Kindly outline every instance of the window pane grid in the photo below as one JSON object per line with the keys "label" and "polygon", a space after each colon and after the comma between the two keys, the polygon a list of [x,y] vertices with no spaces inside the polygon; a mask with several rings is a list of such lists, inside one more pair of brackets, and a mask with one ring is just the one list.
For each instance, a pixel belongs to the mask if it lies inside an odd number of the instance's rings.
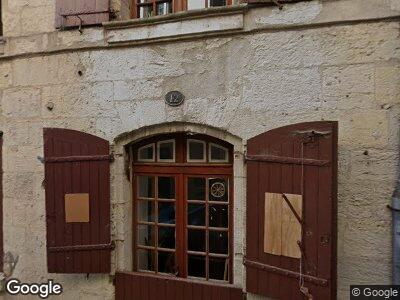
{"label": "window pane grid", "polygon": [[155,225],[155,222],[151,222],[141,221],[136,222],[139,224],[137,225]]}
{"label": "window pane grid", "polygon": [[[150,203],[154,210],[152,214],[155,221],[151,222],[140,220],[140,215],[137,216],[138,232],[137,244],[138,254],[138,269],[141,271],[145,271],[152,273],[159,273],[168,274],[168,273],[160,271],[161,267],[170,271],[175,274],[176,257],[175,253],[176,243],[176,210],[175,203],[176,193],[175,195],[176,184],[175,177],[165,176],[144,176],[139,175],[138,178],[136,206],[139,214],[139,204],[142,202],[146,202]],[[165,179],[166,177],[170,187],[168,190],[172,199],[159,199],[159,183],[161,178]],[[174,204],[172,218],[167,214],[162,217],[167,219],[166,222],[160,222],[160,208],[166,204]],[[140,236],[139,232],[141,227],[148,226],[147,231],[151,233],[150,240],[146,242],[146,237],[143,239],[146,243],[150,243],[150,245],[145,245],[139,240]],[[153,198],[149,198],[139,197],[139,193],[143,193],[143,189],[140,183],[146,187],[145,192],[155,197]],[[161,243],[159,230],[162,232],[167,233],[166,238]],[[164,248],[160,243],[173,245],[173,248]],[[171,240],[171,235],[168,236],[168,232],[173,228],[173,237]],[[147,250],[147,258],[148,262],[143,264],[143,261],[146,257],[146,253],[142,253]],[[174,255],[172,256],[166,256],[161,253],[169,253]],[[160,260],[165,263],[165,266],[160,266]],[[147,270],[143,270],[140,266],[149,268]],[[151,182],[150,189],[149,188],[149,182]],[[165,223],[167,222],[172,222],[174,223]]]}
{"label": "window pane grid", "polygon": [[[143,18],[152,17],[150,16],[158,15],[162,15],[167,14],[172,12],[172,1],[170,0],[158,0],[154,1],[155,0],[148,2],[135,3],[138,9],[138,17]],[[146,14],[142,10],[141,12],[141,8],[147,8],[149,9]],[[154,11],[153,8],[158,6],[159,8],[158,9]],[[163,6],[161,10],[160,6]]]}
{"label": "window pane grid", "polygon": [[[219,282],[232,282],[231,225],[231,206],[229,194],[229,184],[231,180],[232,169],[226,169],[225,165],[231,166],[232,149],[228,144],[220,143],[211,139],[204,139],[199,135],[197,140],[185,135],[179,137],[171,134],[162,138],[150,138],[146,148],[142,146],[146,143],[140,142],[143,154],[138,156],[138,147],[134,146],[132,153],[136,154],[133,163],[135,175],[145,177],[141,193],[136,192],[135,221],[136,225],[142,227],[140,240],[135,239],[136,250],[141,252],[140,258],[144,259],[144,263],[139,263],[137,254],[135,260],[136,268],[152,273],[160,273],[201,280],[207,280]],[[205,161],[197,163],[187,161],[187,142],[190,139],[204,142],[203,147],[195,144],[195,151],[191,158]],[[142,7],[150,7],[156,15],[159,7],[154,4],[169,2],[166,0],[143,0]],[[164,177],[173,177],[176,191],[172,188],[169,180],[160,181]],[[140,163],[139,156],[145,159],[151,159],[154,154],[154,161]],[[168,160],[175,156],[176,160],[169,162],[157,162],[160,158]],[[188,188],[188,178],[198,179],[192,182]],[[200,169],[199,166],[210,168],[210,172]],[[175,139],[176,144],[172,146],[167,142],[171,142]],[[181,273],[176,273],[177,267],[181,267]],[[159,154],[161,145],[163,149],[163,155]],[[191,250],[188,244],[191,236]],[[213,143],[217,146],[212,150]],[[154,146],[148,147],[152,142]],[[221,163],[225,159],[226,164]]]}
{"label": "window pane grid", "polygon": [[164,252],[175,253],[175,249],[171,249],[167,248],[158,247],[158,252]]}
{"label": "window pane grid", "polygon": [[[195,276],[191,276],[190,265],[190,261],[195,257],[205,257],[205,269],[204,280],[215,280],[224,282],[229,281],[229,260],[230,246],[229,242],[230,238],[229,229],[229,181],[225,178],[206,178],[205,185],[205,200],[186,200],[188,215],[186,223],[188,238],[188,244],[189,242],[189,238],[190,230],[197,230],[205,232],[205,251],[194,251],[188,246],[187,255],[188,273],[189,277],[199,278]],[[205,226],[191,225],[190,222],[189,212],[194,212],[188,208],[194,204],[205,204]],[[214,201],[210,201],[210,179],[212,182],[219,182],[224,184],[227,202]],[[211,226],[210,208],[217,210],[219,208],[227,208],[222,212],[226,213],[225,219],[219,220],[213,220],[213,225],[223,226],[220,227]],[[224,279],[211,278],[211,263],[213,263],[213,271],[212,276],[222,278]],[[199,273],[199,265],[193,267],[193,271]],[[192,177],[188,177],[186,189],[189,189],[189,182]],[[213,249],[211,246],[211,236],[213,239]],[[226,254],[222,253],[213,253],[210,251],[217,252],[226,252]],[[221,266],[224,269],[221,271]],[[218,216],[216,213],[214,216]]]}
{"label": "window pane grid", "polygon": [[162,203],[163,202],[175,203],[175,199],[167,199],[157,198],[157,201]]}
{"label": "window pane grid", "polygon": [[228,232],[229,230],[229,228],[219,227],[212,227],[208,226],[210,227],[203,226],[187,225],[188,230],[189,229],[206,230],[208,229],[214,231]]}
{"label": "window pane grid", "polygon": [[150,246],[138,245],[137,247],[138,249],[153,250],[156,248],[152,246]]}

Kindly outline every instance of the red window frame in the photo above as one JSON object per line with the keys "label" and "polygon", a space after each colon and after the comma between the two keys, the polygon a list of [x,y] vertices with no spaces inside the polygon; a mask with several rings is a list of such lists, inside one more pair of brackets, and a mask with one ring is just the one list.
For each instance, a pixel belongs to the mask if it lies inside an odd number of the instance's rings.
{"label": "red window frame", "polygon": [[[137,242],[137,229],[139,224],[137,206],[138,201],[137,192],[137,177],[142,175],[147,176],[154,176],[156,181],[157,176],[175,176],[175,201],[176,205],[175,220],[176,236],[175,243],[176,263],[179,269],[177,277],[188,278],[187,262],[188,258],[187,240],[187,229],[192,226],[187,224],[187,209],[188,203],[187,198],[186,183],[188,177],[225,178],[228,182],[228,191],[229,195],[227,204],[228,208],[228,229],[220,229],[212,228],[213,231],[224,231],[228,233],[228,254],[225,256],[228,260],[228,283],[233,283],[233,176],[233,149],[232,145],[217,139],[203,135],[188,135],[184,133],[178,133],[176,134],[167,134],[154,137],[136,143],[132,146],[133,162],[133,178],[132,182],[133,200],[133,222],[132,226],[133,234],[133,267],[135,271],[139,271],[137,254],[138,249],[144,249]],[[138,162],[138,148],[148,144],[170,139],[175,139],[175,163],[167,162],[163,163],[159,162]],[[206,141],[206,162],[198,163],[192,163],[186,162],[187,153],[186,144],[187,139],[196,139]],[[227,163],[208,163],[209,159],[209,143],[217,144],[228,149],[229,158]],[[221,257],[225,255],[210,254],[209,247],[206,247],[205,255],[206,257],[206,276],[205,280],[209,280],[208,263],[209,257]],[[206,237],[208,242],[208,232],[210,228],[208,221],[208,211],[209,201],[204,200],[206,207],[206,223],[202,230],[206,231]],[[155,243],[155,249],[157,252],[157,240]],[[157,258],[154,263],[157,264]]]}
{"label": "red window frame", "polygon": [[[172,13],[189,10],[188,9],[188,5],[187,0],[148,0],[148,3],[140,3],[140,0],[134,0],[131,7],[131,18],[140,18],[140,12],[139,14],[140,7],[147,6],[152,6],[153,12],[156,12],[156,7],[158,3],[161,3],[170,2],[172,6]],[[206,9],[207,7],[208,9],[210,0],[204,0],[205,6]],[[226,6],[232,5],[232,0],[226,0]],[[155,14],[151,16],[155,16]]]}

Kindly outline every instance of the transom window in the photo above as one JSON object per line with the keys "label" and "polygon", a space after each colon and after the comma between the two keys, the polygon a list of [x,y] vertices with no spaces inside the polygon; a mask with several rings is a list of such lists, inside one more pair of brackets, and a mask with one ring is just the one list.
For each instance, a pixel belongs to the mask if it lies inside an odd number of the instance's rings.
{"label": "transom window", "polygon": [[[208,138],[204,139],[187,136],[178,135],[176,138],[169,138],[172,136],[167,136],[163,138],[156,139],[150,139],[150,141],[144,141],[139,143],[134,149],[135,153],[134,156],[136,162],[148,162],[169,163],[173,162],[184,163],[230,163],[231,159],[229,151],[229,145],[222,142],[217,142],[213,139]],[[178,144],[179,149],[175,149],[177,144]]]}
{"label": "transom window", "polygon": [[132,10],[133,18],[148,18],[154,16],[169,14],[169,13],[187,10],[202,9],[210,7],[214,7],[230,5],[232,4],[232,0],[135,0],[134,5],[135,9]]}
{"label": "transom window", "polygon": [[135,270],[142,272],[149,272],[186,278],[232,282],[232,202],[231,198],[232,184],[232,148],[230,144],[201,135],[188,135],[182,133],[172,135],[155,137],[135,144],[132,148],[136,158],[133,163],[134,181],[134,239]]}

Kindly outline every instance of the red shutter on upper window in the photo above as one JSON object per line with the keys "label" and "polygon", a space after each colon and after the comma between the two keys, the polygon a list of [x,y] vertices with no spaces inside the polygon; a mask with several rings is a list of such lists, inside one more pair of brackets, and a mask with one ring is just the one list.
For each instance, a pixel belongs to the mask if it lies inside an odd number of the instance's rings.
{"label": "red shutter on upper window", "polygon": [[59,28],[71,27],[89,25],[100,24],[109,21],[109,0],[56,0],[56,27]]}
{"label": "red shutter on upper window", "polygon": [[[291,125],[266,132],[249,140],[247,147],[247,242],[245,263],[247,272],[247,292],[277,299],[308,299],[300,290],[299,283],[300,277],[304,278],[304,286],[315,299],[336,299],[336,281],[337,189],[337,122],[322,121]],[[297,197],[301,200],[299,223],[285,198]],[[291,224],[300,228],[298,237],[285,235],[289,227],[282,216],[284,210],[291,220]],[[284,249],[292,245],[292,251],[298,251],[299,256],[289,255]],[[300,250],[297,240],[301,242],[303,250]],[[300,274],[300,260],[301,256],[302,271]],[[278,233],[273,237],[271,232]]]}
{"label": "red shutter on upper window", "polygon": [[110,273],[110,257],[112,246],[110,239],[110,174],[109,170],[110,158],[108,141],[82,132],[64,129],[46,128],[44,132],[45,189],[46,205],[47,240],[47,250],[48,272],[53,273]]}

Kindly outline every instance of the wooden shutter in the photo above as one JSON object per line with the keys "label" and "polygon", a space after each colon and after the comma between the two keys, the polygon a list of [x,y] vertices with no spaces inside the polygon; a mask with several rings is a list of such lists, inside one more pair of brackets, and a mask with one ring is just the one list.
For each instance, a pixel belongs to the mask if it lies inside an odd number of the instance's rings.
{"label": "wooden shutter", "polygon": [[[109,168],[110,158],[108,141],[82,132],[63,129],[45,128],[44,134],[45,186],[47,234],[47,250],[48,272],[53,273],[110,273],[110,254],[112,247],[110,240],[110,181]],[[78,218],[67,221],[66,216],[66,207],[75,205],[71,199],[76,201],[85,211],[86,200],[89,204],[87,219],[78,217],[74,211],[70,211]]]}
{"label": "wooden shutter", "polygon": [[300,267],[300,259],[265,252],[264,235],[265,221],[266,197],[269,193],[302,195],[302,242],[303,248],[302,271],[305,285],[314,299],[336,299],[336,252],[337,178],[337,122],[316,122],[296,124],[272,130],[254,137],[248,141],[246,158],[247,167],[247,242],[245,263],[247,272],[247,292],[278,299],[306,299],[299,289]]}
{"label": "wooden shutter", "polygon": [[109,21],[109,0],[56,0],[56,28],[62,28],[89,25],[100,24]]}
{"label": "wooden shutter", "polygon": [[3,271],[4,256],[3,241],[3,165],[2,161],[3,155],[3,132],[0,132],[0,271]]}

